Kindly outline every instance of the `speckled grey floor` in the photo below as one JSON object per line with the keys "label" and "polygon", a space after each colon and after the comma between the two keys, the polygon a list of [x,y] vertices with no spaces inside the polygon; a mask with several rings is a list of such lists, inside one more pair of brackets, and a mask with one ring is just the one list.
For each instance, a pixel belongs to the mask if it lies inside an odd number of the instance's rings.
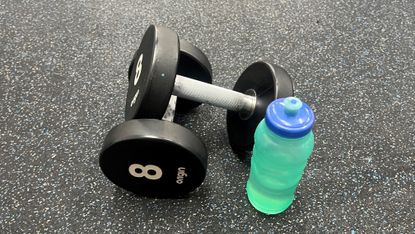
{"label": "speckled grey floor", "polygon": [[[19,232],[74,232],[124,232],[135,233],[152,230],[158,232],[257,232],[274,231],[279,233],[306,232],[373,232],[412,233],[415,226],[415,62],[415,5],[412,0],[394,1],[287,1],[283,0],[237,1],[153,1],[111,0],[45,1],[4,0],[0,2],[1,36],[0,57],[0,233]],[[200,47],[210,59],[214,72],[214,83],[230,88],[247,65],[259,59],[283,65],[293,77],[297,85],[296,94],[314,108],[317,118],[315,130],[316,147],[297,193],[297,198],[290,209],[278,216],[265,216],[255,211],[248,203],[244,192],[249,166],[235,157],[228,146],[225,125],[225,111],[205,105],[181,120],[202,138],[209,150],[209,167],[206,182],[187,200],[158,200],[136,197],[117,188],[104,177],[98,165],[98,154],[105,134],[113,126],[122,122],[128,63],[149,23],[167,26],[177,31],[180,36]]]}

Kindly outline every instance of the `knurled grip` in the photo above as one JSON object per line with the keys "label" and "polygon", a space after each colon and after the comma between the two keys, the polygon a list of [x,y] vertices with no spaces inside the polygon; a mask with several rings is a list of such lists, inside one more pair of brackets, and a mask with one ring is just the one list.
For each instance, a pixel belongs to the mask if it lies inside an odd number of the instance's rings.
{"label": "knurled grip", "polygon": [[225,109],[237,112],[245,112],[250,113],[255,109],[256,99],[255,97],[224,88],[202,82],[189,78],[180,75],[176,75],[176,78],[173,91],[173,95],[183,98],[198,102],[210,104],[214,106],[225,108]]}

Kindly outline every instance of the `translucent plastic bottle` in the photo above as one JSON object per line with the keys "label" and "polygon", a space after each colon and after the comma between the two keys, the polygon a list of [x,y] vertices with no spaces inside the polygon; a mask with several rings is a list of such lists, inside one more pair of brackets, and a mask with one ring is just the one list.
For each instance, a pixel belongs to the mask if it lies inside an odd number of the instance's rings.
{"label": "translucent plastic bottle", "polygon": [[312,130],[314,123],[314,113],[310,107],[299,99],[294,97],[288,97],[275,100],[268,106],[265,117],[258,126],[255,133],[255,141],[251,163],[251,168],[246,190],[250,202],[258,211],[268,214],[277,214],[282,212],[290,206],[294,199],[294,194],[302,176],[305,167],[314,147],[314,136]]}

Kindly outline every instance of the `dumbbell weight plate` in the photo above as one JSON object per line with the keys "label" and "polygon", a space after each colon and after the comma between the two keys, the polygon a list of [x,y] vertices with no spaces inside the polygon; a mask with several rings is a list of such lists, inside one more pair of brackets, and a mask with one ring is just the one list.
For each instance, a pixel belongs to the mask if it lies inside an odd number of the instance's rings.
{"label": "dumbbell weight plate", "polygon": [[177,124],[171,122],[153,119],[134,119],[123,123],[113,128],[106,137],[100,155],[100,167],[107,178],[120,187],[140,195],[155,197],[179,197],[185,195],[198,187],[203,181],[206,175],[207,161],[207,152],[205,147],[201,140],[189,130]]}
{"label": "dumbbell weight plate", "polygon": [[[199,49],[187,41],[180,39],[180,49],[179,60],[177,70],[177,74],[192,78],[203,82],[211,84],[212,82],[212,74],[211,65],[208,59],[204,53]],[[179,98],[177,102],[175,110],[179,113],[185,113],[195,108],[201,104],[201,103],[185,99]],[[138,59],[136,53],[134,57],[131,61],[128,72],[128,77],[130,81],[134,62]]]}
{"label": "dumbbell weight plate", "polygon": [[257,62],[250,65],[241,75],[234,86],[234,90],[243,93],[250,94],[255,93],[256,97],[256,106],[254,112],[249,116],[244,116],[237,112],[227,111],[227,130],[230,144],[233,151],[242,157],[252,150],[254,143],[254,135],[256,128],[260,121],[264,118],[267,106],[274,100],[278,98],[292,96],[294,95],[294,88],[292,80],[286,71],[282,68],[278,66],[263,62]]}
{"label": "dumbbell weight plate", "polygon": [[[139,118],[154,118],[161,119],[163,115],[161,113],[164,106],[167,108],[168,102],[165,101],[168,92],[165,91],[171,89],[170,84],[174,83],[174,79],[171,74],[174,66],[175,71],[174,76],[177,74],[189,77],[207,83],[212,83],[212,75],[211,66],[205,54],[199,49],[185,40],[180,40],[180,51],[178,55],[174,55],[171,59],[164,57],[169,56],[175,53],[177,48],[176,41],[170,38],[173,34],[177,37],[175,33],[169,29],[161,27],[150,26],[143,37],[141,44],[130,64],[128,73],[129,77],[129,93],[127,96],[126,111],[126,119]],[[143,63],[142,71],[137,86],[132,82],[135,78],[138,69],[137,64],[141,55],[143,50],[147,50],[147,54],[152,55],[154,63],[147,67],[147,70],[152,71],[157,68],[159,72],[149,73],[143,73],[144,67]],[[185,113],[202,104],[189,100],[178,98],[175,110],[179,113]],[[141,79],[150,80],[159,80],[157,76],[164,73],[164,78],[171,79],[170,82],[165,82],[167,85],[159,87],[151,85],[151,81],[140,81]],[[130,91],[136,91],[137,87],[140,89],[136,102],[132,108],[131,102],[135,96]],[[155,104],[150,98],[154,96],[154,90],[161,90]],[[163,47],[170,47],[165,54],[160,54],[167,49]],[[149,97],[146,97],[142,90],[145,90]],[[153,45],[149,48],[145,48],[144,45]],[[163,61],[159,59],[163,55]],[[164,61],[168,63],[159,64]]]}
{"label": "dumbbell weight plate", "polygon": [[177,66],[179,58],[179,40],[177,34],[168,28],[158,27],[151,25],[144,34],[139,48],[134,56],[135,60],[132,67],[127,96],[125,111],[125,119],[128,120],[136,118],[151,118],[162,119],[169,102],[174,85]]}

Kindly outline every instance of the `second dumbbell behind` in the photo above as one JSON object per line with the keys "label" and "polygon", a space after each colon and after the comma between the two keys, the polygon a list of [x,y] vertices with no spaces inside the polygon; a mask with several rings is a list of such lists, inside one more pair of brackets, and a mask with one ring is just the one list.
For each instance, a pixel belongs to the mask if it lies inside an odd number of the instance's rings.
{"label": "second dumbbell behind", "polygon": [[172,95],[176,95],[180,98],[192,101],[196,103],[203,102],[228,109],[227,122],[227,127],[230,145],[234,151],[240,154],[251,151],[253,146],[253,137],[256,126],[264,116],[267,105],[276,99],[293,95],[293,84],[291,78],[285,70],[278,66],[263,62],[258,62],[251,65],[242,73],[233,90],[229,90],[199,81],[194,77],[186,77],[177,73],[179,58],[180,44],[177,34],[169,29],[162,27],[150,26],[146,32],[139,48],[136,53],[131,70],[125,113],[126,120],[136,118],[162,118]]}

